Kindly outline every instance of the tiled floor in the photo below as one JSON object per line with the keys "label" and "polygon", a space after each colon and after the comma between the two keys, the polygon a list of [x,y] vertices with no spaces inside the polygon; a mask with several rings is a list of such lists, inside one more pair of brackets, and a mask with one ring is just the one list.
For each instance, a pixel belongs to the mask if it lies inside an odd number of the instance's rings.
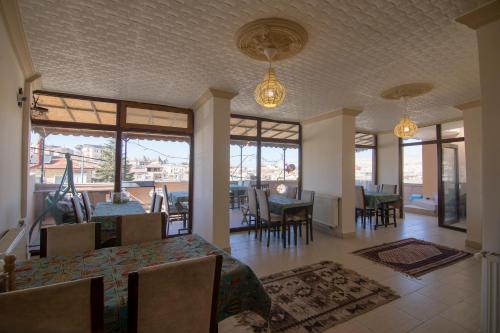
{"label": "tiled floor", "polygon": [[402,297],[397,300],[335,327],[325,332],[366,333],[394,333],[398,332],[441,333],[479,332],[480,304],[480,263],[474,259],[470,258],[450,266],[429,273],[418,279],[408,277],[387,267],[372,262],[366,259],[350,254],[354,250],[404,238],[413,237],[464,250],[465,233],[439,228],[434,217],[407,214],[405,220],[400,220],[397,228],[390,227],[386,229],[370,230],[357,229],[357,237],[353,239],[341,239],[316,231],[314,235],[315,241],[307,246],[304,239],[297,247],[283,249],[279,240],[273,239],[269,248],[255,239],[253,234],[249,235],[245,232],[230,235],[232,255],[251,266],[257,275],[261,276],[324,260],[332,260],[395,289]]}

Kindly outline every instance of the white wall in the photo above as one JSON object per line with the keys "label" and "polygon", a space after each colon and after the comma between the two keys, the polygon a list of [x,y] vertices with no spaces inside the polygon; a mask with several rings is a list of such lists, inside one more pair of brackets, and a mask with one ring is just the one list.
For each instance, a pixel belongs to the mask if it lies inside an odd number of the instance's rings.
{"label": "white wall", "polygon": [[481,149],[481,107],[469,109],[463,111],[464,125],[466,168],[466,188],[467,198],[466,202],[467,216],[467,243],[479,249],[482,241],[481,212]]}
{"label": "white wall", "polygon": [[228,199],[229,177],[229,147],[230,136],[229,131],[230,99],[211,97],[195,111],[194,136],[194,169],[193,220],[193,232],[201,236],[208,241],[223,249],[229,249],[229,203]]}
{"label": "white wall", "polygon": [[354,215],[354,191],[355,185],[354,178],[355,174],[354,155],[355,116],[342,114],[337,116],[320,120],[315,122],[304,122],[302,126],[303,184],[304,189],[313,190],[320,194],[326,194],[341,197],[339,227],[336,231],[339,236],[352,236],[355,230]]}
{"label": "white wall", "polygon": [[399,188],[399,147],[398,138],[392,133],[382,133],[378,135],[378,163],[377,168],[378,184],[397,184]]}
{"label": "white wall", "polygon": [[22,114],[21,109],[17,107],[16,94],[18,89],[24,87],[24,77],[15,55],[8,37],[2,15],[0,15],[0,125],[0,235],[8,228],[16,226],[20,217],[21,187],[21,144],[22,122]]}

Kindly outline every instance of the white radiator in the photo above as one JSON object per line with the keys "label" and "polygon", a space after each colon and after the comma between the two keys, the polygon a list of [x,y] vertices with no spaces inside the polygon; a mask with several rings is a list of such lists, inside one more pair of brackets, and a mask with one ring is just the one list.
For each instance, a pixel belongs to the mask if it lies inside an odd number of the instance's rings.
{"label": "white radiator", "polygon": [[339,197],[327,194],[316,193],[314,198],[313,217],[313,222],[330,228],[334,228],[338,226],[339,222]]}
{"label": "white radiator", "polygon": [[476,255],[482,257],[482,304],[481,333],[500,333],[500,254],[483,252]]}
{"label": "white radiator", "polygon": [[17,261],[23,261],[28,259],[27,242],[27,229],[24,221],[20,221],[18,227],[7,230],[4,234],[0,236],[0,259],[3,259],[6,255],[10,255],[12,254],[16,255]]}

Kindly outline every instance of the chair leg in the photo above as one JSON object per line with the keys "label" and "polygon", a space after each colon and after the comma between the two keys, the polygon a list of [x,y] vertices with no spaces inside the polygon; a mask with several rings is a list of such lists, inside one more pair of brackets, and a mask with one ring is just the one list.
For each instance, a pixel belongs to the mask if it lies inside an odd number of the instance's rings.
{"label": "chair leg", "polygon": [[309,222],[307,218],[306,221],[306,225],[305,223],[306,233],[306,243],[308,246],[309,242]]}
{"label": "chair leg", "polygon": [[309,218],[308,218],[310,222],[309,224],[310,230],[310,239],[311,241],[315,240],[313,238],[313,224],[312,217],[311,217]]}
{"label": "chair leg", "polygon": [[298,227],[297,223],[294,223],[294,242],[295,246],[297,246],[298,238],[298,237],[297,233],[299,225]]}
{"label": "chair leg", "polygon": [[267,242],[267,247],[271,246],[270,245],[270,242],[271,230],[269,225],[268,224],[267,231],[268,229]]}

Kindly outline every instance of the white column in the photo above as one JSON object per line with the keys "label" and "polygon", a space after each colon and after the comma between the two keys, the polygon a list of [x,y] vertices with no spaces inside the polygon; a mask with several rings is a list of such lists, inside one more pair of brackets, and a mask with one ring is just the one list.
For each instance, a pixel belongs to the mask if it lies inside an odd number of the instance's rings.
{"label": "white column", "polygon": [[316,196],[329,195],[340,197],[339,216],[338,224],[334,230],[337,237],[354,237],[355,233],[354,207],[355,173],[354,157],[355,146],[354,142],[355,132],[355,117],[362,111],[349,109],[341,109],[302,122],[303,160],[303,188],[316,191]]}
{"label": "white column", "polygon": [[500,333],[500,208],[499,199],[500,179],[499,175],[500,167],[500,146],[497,141],[499,132],[500,119],[500,2],[496,1],[457,19],[457,21],[477,30],[481,92],[481,147],[474,147],[481,150],[482,190],[482,247],[486,254],[483,258],[481,328],[481,333]]}
{"label": "white column", "polygon": [[230,111],[230,101],[237,94],[228,92],[210,89],[198,99],[194,106],[194,147],[193,226],[193,232],[201,236],[208,241],[225,250],[230,250],[229,235],[229,201],[228,197],[229,179]]}

